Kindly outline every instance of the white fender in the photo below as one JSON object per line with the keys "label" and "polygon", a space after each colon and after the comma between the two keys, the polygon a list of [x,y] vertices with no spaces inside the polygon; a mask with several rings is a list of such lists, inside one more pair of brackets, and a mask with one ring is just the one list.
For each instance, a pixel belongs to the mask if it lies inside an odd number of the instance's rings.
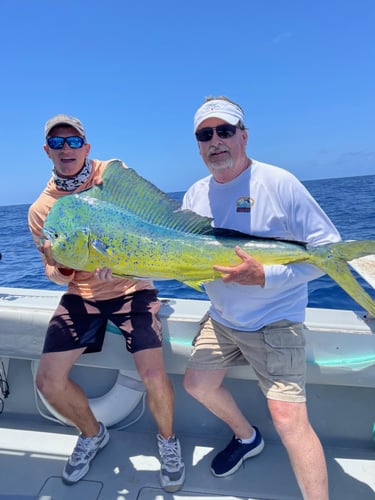
{"label": "white fender", "polygon": [[[129,372],[125,371],[119,370],[116,382],[107,393],[102,396],[95,398],[88,398],[89,404],[97,420],[101,422],[108,427],[113,425],[121,421],[131,413],[137,406],[145,392],[145,387],[139,378],[133,378],[139,375],[135,372],[130,372],[131,376],[129,376]],[[35,386],[38,395],[44,405],[51,414],[61,422],[67,425],[73,425],[68,420],[54,409],[45,399]],[[34,377],[34,386],[35,384],[35,377],[39,362],[35,359],[32,363],[32,370]]]}

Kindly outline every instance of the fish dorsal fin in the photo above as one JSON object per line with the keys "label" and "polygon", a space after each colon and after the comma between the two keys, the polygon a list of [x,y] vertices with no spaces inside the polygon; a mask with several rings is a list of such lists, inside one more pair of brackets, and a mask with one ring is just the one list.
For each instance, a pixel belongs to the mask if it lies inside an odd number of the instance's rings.
{"label": "fish dorsal fin", "polygon": [[150,182],[139,175],[131,168],[125,168],[120,160],[113,160],[107,166],[102,175],[103,183],[78,194],[86,197],[90,197],[110,203],[126,210],[138,216],[149,223],[175,230],[197,234],[212,234],[213,230],[211,223],[212,219],[198,215],[188,210],[181,210],[178,202],[163,192]]}

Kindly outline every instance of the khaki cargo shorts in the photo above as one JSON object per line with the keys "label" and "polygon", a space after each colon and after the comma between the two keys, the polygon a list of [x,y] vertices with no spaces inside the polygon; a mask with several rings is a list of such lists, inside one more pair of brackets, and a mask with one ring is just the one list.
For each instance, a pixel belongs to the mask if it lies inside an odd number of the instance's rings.
{"label": "khaki cargo shorts", "polygon": [[256,374],[260,387],[266,398],[275,400],[293,402],[306,402],[305,384],[306,362],[305,346],[306,342],[303,332],[303,324],[284,320],[270,324],[254,332],[231,329],[215,321],[207,315],[201,320],[199,332],[193,341],[193,349],[188,364],[188,368],[198,370],[207,370],[222,369],[242,365],[250,365]]}

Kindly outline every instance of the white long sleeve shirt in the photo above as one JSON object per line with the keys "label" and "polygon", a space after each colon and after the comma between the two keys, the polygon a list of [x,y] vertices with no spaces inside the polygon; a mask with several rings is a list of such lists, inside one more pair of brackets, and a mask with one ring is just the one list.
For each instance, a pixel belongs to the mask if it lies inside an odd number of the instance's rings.
{"label": "white long sleeve shirt", "polygon": [[[304,186],[289,172],[278,167],[252,160],[251,166],[235,179],[227,183],[220,184],[210,175],[196,182],[186,193],[183,200],[182,208],[191,210],[201,215],[213,218],[213,226],[231,229],[259,237],[268,237],[303,242],[309,247],[340,241],[340,235],[333,224]],[[303,321],[308,298],[307,293],[307,282],[322,276],[323,272],[311,264],[294,264],[290,265],[265,265],[265,286],[247,286],[234,283],[224,283],[220,278],[204,285],[211,302],[210,313],[213,319],[231,328],[248,331],[254,331],[277,320]]]}

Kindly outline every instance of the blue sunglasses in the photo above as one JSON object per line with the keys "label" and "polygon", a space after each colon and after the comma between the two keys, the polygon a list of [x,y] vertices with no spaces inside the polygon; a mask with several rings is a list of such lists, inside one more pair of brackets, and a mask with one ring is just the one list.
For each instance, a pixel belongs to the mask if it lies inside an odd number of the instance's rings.
{"label": "blue sunglasses", "polygon": [[70,148],[74,149],[78,149],[82,147],[85,142],[83,138],[78,136],[62,137],[54,136],[56,137],[50,137],[47,139],[47,143],[50,148],[55,150],[58,149],[63,149],[65,143],[67,143]]}

